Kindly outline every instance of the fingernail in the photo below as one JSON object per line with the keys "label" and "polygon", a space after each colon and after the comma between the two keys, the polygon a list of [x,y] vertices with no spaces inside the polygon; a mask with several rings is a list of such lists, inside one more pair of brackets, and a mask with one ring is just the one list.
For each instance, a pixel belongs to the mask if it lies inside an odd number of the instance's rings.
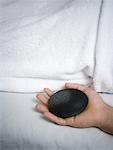
{"label": "fingernail", "polygon": [[38,104],[34,107],[37,109],[40,107]]}
{"label": "fingernail", "polygon": [[69,84],[68,85],[71,83],[70,82],[66,82],[65,85]]}
{"label": "fingernail", "polygon": [[37,110],[37,105],[35,105],[35,109]]}
{"label": "fingernail", "polygon": [[44,92],[46,89],[48,88],[44,88]]}
{"label": "fingernail", "polygon": [[44,92],[45,91],[49,88],[44,88]]}
{"label": "fingernail", "polygon": [[37,94],[36,96],[38,99],[39,95],[39,94]]}

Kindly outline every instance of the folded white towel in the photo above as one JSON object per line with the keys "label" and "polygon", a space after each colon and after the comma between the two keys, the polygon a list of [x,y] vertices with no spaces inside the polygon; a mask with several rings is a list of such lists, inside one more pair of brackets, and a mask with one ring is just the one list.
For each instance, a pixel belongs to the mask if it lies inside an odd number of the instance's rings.
{"label": "folded white towel", "polygon": [[113,93],[113,1],[111,0],[104,0],[102,6],[102,10],[100,16],[99,27],[97,39],[96,50],[96,63],[94,73],[94,86],[97,91],[99,91]]}
{"label": "folded white towel", "polygon": [[[94,74],[95,56],[95,47],[97,39],[97,34],[99,18],[102,4],[102,0],[94,1],[84,0],[63,0],[59,1],[53,0],[46,1],[46,0],[41,1],[29,0],[23,0],[19,1],[15,1],[11,3],[7,4],[2,1],[2,17],[0,25],[1,30],[0,35],[0,84],[0,90],[17,91],[25,92],[42,91],[44,87],[48,86],[54,90],[61,88],[66,81],[73,82],[77,82],[83,84],[90,84]],[[95,75],[95,80],[97,72],[102,67],[96,68]]]}

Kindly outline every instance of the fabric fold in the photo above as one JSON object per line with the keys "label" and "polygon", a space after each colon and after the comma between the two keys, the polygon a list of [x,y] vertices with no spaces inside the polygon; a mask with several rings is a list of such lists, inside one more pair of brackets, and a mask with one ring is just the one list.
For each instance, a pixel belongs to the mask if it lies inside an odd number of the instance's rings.
{"label": "fabric fold", "polygon": [[109,0],[97,0],[99,1],[91,0],[92,1],[84,0],[68,0],[64,1],[50,0],[48,1],[23,0],[19,1],[9,1],[9,3],[5,2],[4,1],[0,2],[1,6],[2,14],[0,14],[0,90],[10,91],[25,92],[34,92],[38,90],[41,92],[46,85],[54,90],[62,88],[67,81],[80,83],[83,84],[87,84],[92,83],[92,78],[93,80],[95,89],[100,92],[113,92],[113,53],[112,55],[113,43],[112,41],[113,37],[113,31],[112,27],[113,25],[112,14],[113,6],[113,2]]}
{"label": "fabric fold", "polygon": [[113,1],[109,0],[103,0],[102,3],[102,8],[100,16],[99,27],[97,39],[96,48],[96,62],[94,72],[93,83],[94,81],[94,87],[97,91],[102,92],[104,92],[113,93]]}

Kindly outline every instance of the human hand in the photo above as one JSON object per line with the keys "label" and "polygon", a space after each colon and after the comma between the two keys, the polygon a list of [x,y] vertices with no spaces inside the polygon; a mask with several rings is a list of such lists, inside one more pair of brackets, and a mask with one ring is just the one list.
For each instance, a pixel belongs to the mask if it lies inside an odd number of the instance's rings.
{"label": "human hand", "polygon": [[[77,89],[85,93],[88,97],[88,105],[84,111],[79,114],[75,116],[63,119],[56,116],[50,112],[49,113],[48,106],[47,108],[49,98],[41,94],[38,94],[36,97],[43,102],[41,103],[43,104],[38,104],[36,105],[36,109],[37,109],[41,112],[42,112],[45,117],[51,121],[56,123],[60,125],[66,125],[74,127],[81,127],[79,128],[91,127],[96,126],[94,127],[99,127],[101,123],[103,111],[105,106],[106,105],[102,99],[96,91],[90,88],[89,87],[74,83],[66,83],[64,88]],[[45,87],[44,91],[48,96],[52,96],[54,94],[50,89],[46,88]]]}

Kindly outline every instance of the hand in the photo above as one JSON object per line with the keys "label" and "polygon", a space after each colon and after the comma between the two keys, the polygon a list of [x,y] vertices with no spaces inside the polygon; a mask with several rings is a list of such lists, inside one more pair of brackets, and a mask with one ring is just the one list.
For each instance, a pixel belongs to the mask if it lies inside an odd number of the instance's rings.
{"label": "hand", "polygon": [[[41,103],[43,104],[38,104],[36,105],[36,109],[37,109],[41,112],[42,112],[45,117],[51,121],[56,123],[60,125],[66,125],[74,127],[78,127],[82,128],[87,127],[91,127],[96,126],[94,127],[99,127],[101,123],[103,111],[105,106],[105,104],[102,99],[96,91],[86,86],[80,85],[81,84],[70,83],[66,83],[65,86],[65,88],[77,89],[80,90],[85,93],[88,97],[88,99],[89,99],[87,108],[81,113],[78,115],[64,119],[62,118],[60,118],[49,112],[47,105],[48,105],[48,100],[49,98],[41,94],[38,94],[36,97],[43,102]],[[46,88],[45,87],[44,91],[48,96],[52,96],[54,94],[50,89]]]}

